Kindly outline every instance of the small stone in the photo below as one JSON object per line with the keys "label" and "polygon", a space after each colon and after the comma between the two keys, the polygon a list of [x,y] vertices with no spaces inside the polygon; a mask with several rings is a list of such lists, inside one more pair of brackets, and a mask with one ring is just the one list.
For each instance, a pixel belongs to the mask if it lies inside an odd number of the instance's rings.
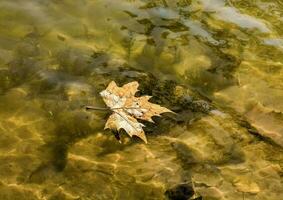
{"label": "small stone", "polygon": [[194,195],[194,191],[191,185],[187,183],[182,183],[184,184],[180,184],[172,188],[167,190],[165,193],[169,200],[186,200],[190,198]]}
{"label": "small stone", "polygon": [[255,182],[251,182],[247,180],[239,180],[234,183],[234,185],[240,193],[241,192],[254,194],[258,194],[256,193],[260,192],[260,188],[259,187]]}
{"label": "small stone", "polygon": [[201,195],[204,199],[223,199],[223,192],[218,189],[219,188],[213,187],[201,187],[196,189],[197,193]]}

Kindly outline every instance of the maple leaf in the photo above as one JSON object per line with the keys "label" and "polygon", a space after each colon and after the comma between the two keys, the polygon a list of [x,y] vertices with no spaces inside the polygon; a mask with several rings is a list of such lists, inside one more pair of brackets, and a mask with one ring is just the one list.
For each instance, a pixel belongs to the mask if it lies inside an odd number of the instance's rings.
{"label": "maple leaf", "polygon": [[140,138],[147,144],[147,140],[143,129],[144,125],[136,120],[139,119],[149,121],[155,123],[152,119],[153,116],[160,116],[161,113],[172,112],[172,111],[166,108],[156,104],[151,103],[148,101],[152,96],[147,96],[135,97],[135,94],[138,90],[139,83],[135,81],[124,85],[122,87],[118,87],[114,81],[109,83],[106,89],[101,92],[100,93],[104,101],[111,111],[113,112],[108,119],[105,125],[105,129],[109,129],[116,130],[124,129],[131,137],[135,135]]}

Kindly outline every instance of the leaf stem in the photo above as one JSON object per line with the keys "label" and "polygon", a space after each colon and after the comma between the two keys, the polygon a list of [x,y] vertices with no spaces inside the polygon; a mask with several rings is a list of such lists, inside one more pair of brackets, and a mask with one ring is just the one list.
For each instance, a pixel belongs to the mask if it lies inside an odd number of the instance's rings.
{"label": "leaf stem", "polygon": [[101,107],[88,106],[84,107],[87,109],[85,110],[97,110],[104,111],[117,110],[124,109],[126,110],[131,109],[141,109],[138,107],[127,107],[113,108],[109,109],[111,108]]}
{"label": "leaf stem", "polygon": [[111,109],[109,108],[95,107],[93,106],[86,106],[86,108],[85,106],[86,110],[94,110],[107,111]]}

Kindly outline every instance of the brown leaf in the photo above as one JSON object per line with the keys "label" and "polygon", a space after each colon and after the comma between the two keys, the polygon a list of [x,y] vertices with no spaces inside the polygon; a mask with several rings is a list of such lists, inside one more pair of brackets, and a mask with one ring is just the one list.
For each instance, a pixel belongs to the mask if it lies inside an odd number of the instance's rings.
{"label": "brown leaf", "polygon": [[135,81],[124,85],[122,87],[118,87],[114,81],[112,81],[105,90],[103,90],[100,94],[106,104],[114,113],[110,116],[105,125],[105,129],[111,129],[115,130],[124,129],[131,137],[135,135],[142,139],[147,144],[147,140],[145,134],[142,128],[144,125],[136,120],[140,119],[152,122],[154,122],[152,119],[153,116],[160,116],[161,113],[172,112],[171,110],[149,102],[150,96],[146,96],[136,97],[134,96],[138,89],[139,83]]}

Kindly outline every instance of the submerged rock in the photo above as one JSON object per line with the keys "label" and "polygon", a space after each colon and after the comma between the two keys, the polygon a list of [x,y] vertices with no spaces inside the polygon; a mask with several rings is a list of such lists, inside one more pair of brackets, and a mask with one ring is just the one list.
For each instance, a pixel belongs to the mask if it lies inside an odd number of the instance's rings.
{"label": "submerged rock", "polygon": [[180,184],[172,188],[168,189],[165,193],[169,200],[185,200],[189,199],[194,195],[194,191],[192,185],[184,183],[182,184]]}
{"label": "submerged rock", "polygon": [[245,116],[246,116],[247,120],[251,123],[251,125],[257,129],[259,134],[260,134],[264,137],[270,138],[271,140],[282,147],[283,147],[283,113],[274,111],[271,109],[266,108],[261,105],[258,104],[248,111]]}

